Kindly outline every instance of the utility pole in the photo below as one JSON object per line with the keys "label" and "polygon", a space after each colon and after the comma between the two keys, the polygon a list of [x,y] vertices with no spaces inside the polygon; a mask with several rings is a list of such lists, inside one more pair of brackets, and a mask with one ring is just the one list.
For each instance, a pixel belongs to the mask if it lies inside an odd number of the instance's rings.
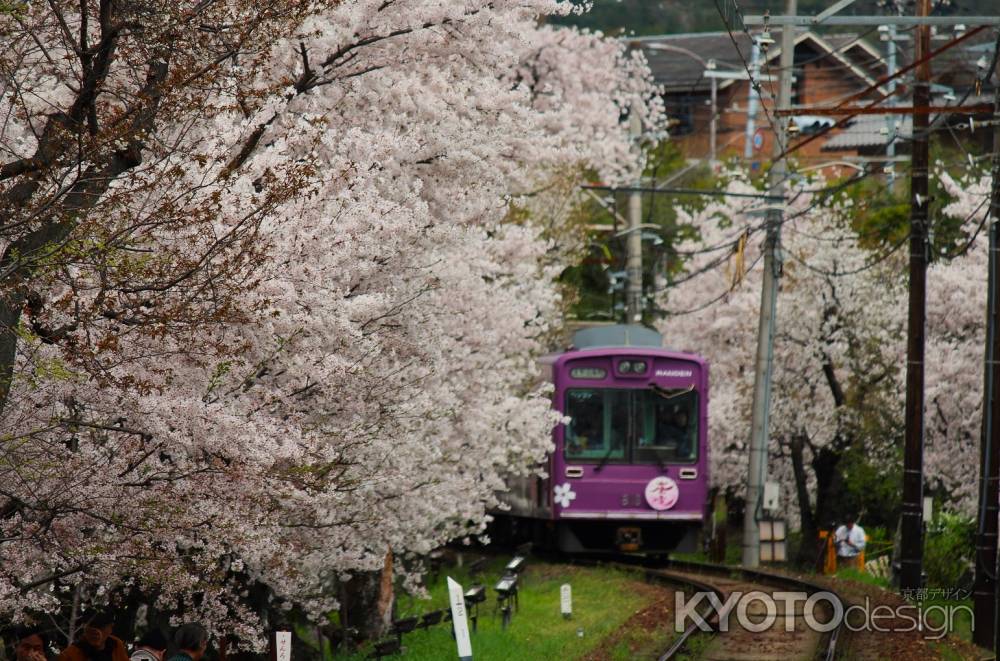
{"label": "utility pole", "polygon": [[[897,118],[892,115],[886,115],[887,131],[887,138],[886,155],[889,160],[888,188],[891,192],[894,188],[895,176],[894,162],[895,152],[895,143],[897,127]],[[897,68],[897,48],[896,44],[897,34],[896,24],[889,24],[888,29],[887,58],[887,75],[891,77],[895,75]],[[896,78],[889,78],[888,87],[890,97],[888,104],[893,105],[895,100],[892,96],[896,90],[897,82]]]}
{"label": "utility pole", "polygon": [[[927,238],[930,200],[928,194],[929,134],[929,114],[914,112],[912,116],[911,202],[907,354],[905,417],[905,440],[903,482],[901,560],[900,588],[917,589],[922,587],[923,528],[922,512],[923,494],[924,371],[926,302]],[[913,94],[913,108],[925,108],[930,105],[930,60],[917,66]],[[915,59],[919,61],[930,52],[930,28],[922,24],[916,31]],[[924,17],[930,14],[930,0],[918,0],[917,17]]]}
{"label": "utility pole", "polygon": [[[641,193],[638,189],[642,187],[641,170],[638,174],[634,190],[629,193],[627,214],[628,226],[626,237],[627,256],[626,261],[627,284],[626,295],[626,324],[641,323],[643,308],[643,283],[641,223],[642,207]],[[638,152],[640,148],[641,123],[637,115],[633,112],[630,117],[629,124],[633,147]]]}
{"label": "utility pole", "polygon": [[760,44],[756,37],[753,41],[751,56],[751,73],[752,79],[749,85],[747,116],[745,128],[745,137],[744,158],[747,160],[751,159],[753,151],[753,141],[755,130],[755,121],[760,99],[755,84],[760,80]]}
{"label": "utility pole", "polygon": [[[709,166],[714,170],[717,158],[717,118],[718,114],[717,93],[718,86],[716,77],[712,76],[710,79],[710,92],[711,106],[710,110],[711,114],[710,119],[710,155]],[[713,58],[707,61],[707,69],[714,72],[716,68],[716,62]]]}
{"label": "utility pole", "polygon": [[[1000,306],[1000,260],[998,256],[998,220],[1000,213],[1000,124],[995,124],[992,135],[992,186],[989,213],[989,237],[986,333],[984,372],[983,421],[982,427],[979,508],[976,543],[975,576],[973,591],[974,621],[973,641],[981,647],[998,650],[997,629],[997,584],[998,516],[1000,508],[1000,440],[1000,372],[995,363],[1000,355]],[[995,81],[994,98],[994,118],[1000,118],[1000,81]],[[987,72],[986,79],[990,78],[996,72]]]}
{"label": "utility pole", "polygon": [[[752,410],[749,468],[743,532],[742,564],[747,567],[758,567],[760,546],[758,516],[767,474],[767,454],[769,434],[769,415],[773,366],[773,343],[778,289],[781,272],[780,237],[783,215],[780,207],[767,210],[763,274]],[[778,108],[790,108],[794,58],[795,26],[786,26],[782,29],[781,42]],[[777,120],[774,123],[773,153],[776,159],[769,173],[769,196],[783,196],[785,187],[786,161],[780,157],[784,152],[787,135],[784,124]],[[797,13],[797,0],[786,0],[786,13],[791,16]],[[759,55],[754,68],[759,74]]]}

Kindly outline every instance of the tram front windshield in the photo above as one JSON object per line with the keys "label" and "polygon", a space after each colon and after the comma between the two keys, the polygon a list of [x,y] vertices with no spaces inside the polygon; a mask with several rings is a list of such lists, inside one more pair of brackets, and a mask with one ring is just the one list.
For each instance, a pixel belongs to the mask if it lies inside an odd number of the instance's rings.
{"label": "tram front windshield", "polygon": [[565,413],[571,419],[565,428],[564,455],[567,461],[586,463],[693,463],[698,457],[698,393],[691,389],[677,390],[651,389],[580,389],[567,390]]}

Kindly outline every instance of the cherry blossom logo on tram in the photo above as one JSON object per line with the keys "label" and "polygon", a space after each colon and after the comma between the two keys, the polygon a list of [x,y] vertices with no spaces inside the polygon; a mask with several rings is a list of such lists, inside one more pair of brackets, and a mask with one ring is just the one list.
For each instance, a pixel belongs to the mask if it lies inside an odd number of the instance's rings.
{"label": "cherry blossom logo on tram", "polygon": [[676,504],[679,497],[679,489],[675,481],[668,477],[660,476],[650,481],[645,488],[645,497],[648,504],[655,510],[661,511],[670,509]]}
{"label": "cherry blossom logo on tram", "polygon": [[564,483],[564,484],[554,486],[554,502],[563,508],[568,508],[572,500],[575,500],[577,494],[573,491],[569,483]]}

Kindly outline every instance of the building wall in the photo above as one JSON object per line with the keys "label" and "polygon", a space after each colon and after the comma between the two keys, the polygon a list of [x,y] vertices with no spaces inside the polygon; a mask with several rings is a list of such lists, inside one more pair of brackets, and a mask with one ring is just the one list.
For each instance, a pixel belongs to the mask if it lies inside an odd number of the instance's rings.
{"label": "building wall", "polygon": [[[864,89],[866,85],[832,57],[805,64],[795,83],[792,101],[803,105],[832,106],[852,94]],[[720,112],[717,131],[718,158],[735,157],[742,158],[744,152],[749,83],[744,81],[733,81],[718,93],[718,105]],[[710,95],[708,91],[698,92],[699,103],[685,103],[692,111],[691,132],[684,135],[674,135],[673,138],[687,158],[705,159],[709,156]],[[751,161],[765,167],[772,154],[773,133],[770,129],[769,117],[761,106],[771,113],[775,104],[765,97],[758,109],[755,122],[756,128],[763,138],[761,149],[754,149]],[[858,155],[856,150],[838,152],[820,151],[826,140],[839,133],[840,129],[832,129],[826,135],[811,142],[796,152],[794,157],[801,162],[825,162],[849,155]],[[776,97],[778,82],[762,83],[762,90],[767,98],[772,92]],[[681,104],[671,101],[680,97],[676,94],[665,94],[665,101],[669,112]],[[803,140],[804,135],[796,134],[793,143]],[[873,93],[864,97],[868,99],[878,98]],[[696,97],[689,92],[685,96]]]}

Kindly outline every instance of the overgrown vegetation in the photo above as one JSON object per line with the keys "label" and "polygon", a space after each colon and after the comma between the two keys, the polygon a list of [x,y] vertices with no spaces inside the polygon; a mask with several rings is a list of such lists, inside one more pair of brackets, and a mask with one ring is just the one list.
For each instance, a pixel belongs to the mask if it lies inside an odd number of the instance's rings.
{"label": "overgrown vegetation", "polygon": [[976,523],[975,519],[943,511],[936,514],[932,522],[927,525],[924,548],[924,570],[927,574],[929,587],[948,589],[962,587],[968,583],[973,569]]}

